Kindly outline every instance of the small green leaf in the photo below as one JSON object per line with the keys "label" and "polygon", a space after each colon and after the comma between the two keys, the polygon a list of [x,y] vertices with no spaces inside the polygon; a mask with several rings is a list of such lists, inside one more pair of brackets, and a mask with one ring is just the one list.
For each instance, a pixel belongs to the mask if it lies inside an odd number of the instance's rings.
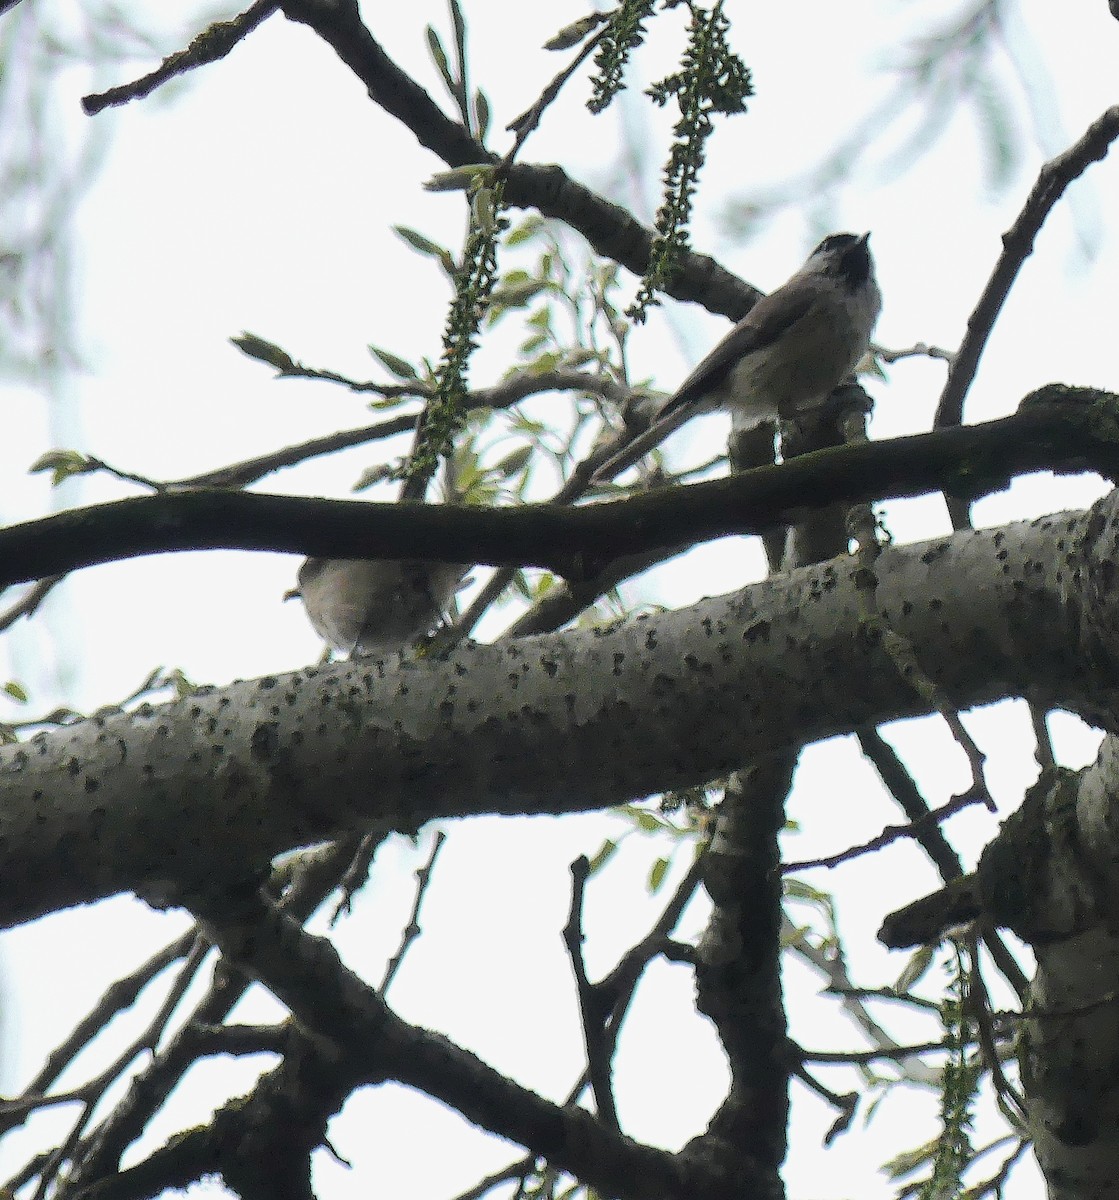
{"label": "small green leaf", "polygon": [[28,695],[22,685],[15,681],[8,681],[3,688],[4,693],[17,702],[22,704],[28,702]]}
{"label": "small green leaf", "polygon": [[529,214],[507,233],[505,240],[506,246],[515,246],[531,239],[541,228],[545,222],[544,218],[536,214]]}
{"label": "small green leaf", "polygon": [[249,357],[265,363],[282,373],[286,373],[295,370],[297,365],[290,355],[279,346],[247,331],[228,340]]}
{"label": "small green leaf", "polygon": [[619,844],[613,839],[607,838],[603,842],[596,853],[591,857],[588,868],[588,875],[592,876],[600,870],[615,853]]}
{"label": "small green leaf", "polygon": [[33,474],[47,472],[52,472],[52,486],[58,486],[68,478],[89,472],[95,469],[86,456],[72,450],[59,449],[45,452],[28,468],[28,473]]}
{"label": "small green leaf", "polygon": [[448,59],[438,34],[432,26],[428,25],[425,31],[429,52],[447,87],[453,97],[456,92],[456,84],[450,68]]}
{"label": "small green leaf", "polygon": [[527,370],[533,374],[545,374],[556,370],[561,363],[561,355],[557,352],[548,352],[540,355],[534,360],[526,365]]}
{"label": "small green leaf", "polygon": [[820,890],[795,877],[787,876],[783,882],[783,892],[789,897],[818,903],[827,899],[827,893]]}
{"label": "small green leaf", "polygon": [[652,832],[658,832],[664,827],[661,821],[653,812],[630,805],[622,807],[624,814],[629,817],[640,830],[647,833]]}
{"label": "small green leaf", "polygon": [[486,137],[488,133],[491,120],[491,107],[486,94],[479,88],[475,94],[474,105],[476,129],[478,140],[484,143]]}
{"label": "small green leaf", "polygon": [[391,373],[400,379],[415,380],[419,377],[413,365],[391,352],[371,344],[367,347],[371,354]]}
{"label": "small green leaf", "polygon": [[395,233],[419,253],[432,257],[440,258],[449,253],[447,249],[439,245],[415,229],[401,225],[395,225],[391,227]]}
{"label": "small green leaf", "polygon": [[395,469],[392,463],[381,463],[364,470],[352,486],[351,491],[356,493],[365,490],[393,477]]}
{"label": "small green leaf", "polygon": [[653,862],[648,876],[647,889],[650,895],[656,894],[663,884],[669,868],[669,860],[663,856]]}
{"label": "small green leaf", "polygon": [[455,42],[460,61],[465,61],[465,55],[466,23],[458,0],[450,0],[450,10],[455,33]]}
{"label": "small green leaf", "polygon": [[602,352],[587,348],[583,348],[567,353],[564,357],[563,362],[567,367],[578,368],[593,362],[603,362],[604,356]]}
{"label": "small green leaf", "polygon": [[547,285],[542,281],[531,277],[524,273],[525,278],[523,282],[513,282],[513,272],[497,287],[491,295],[491,303],[509,308],[514,307],[520,307],[539,293]]}
{"label": "small green leaf", "polygon": [[893,1179],[898,1179],[910,1174],[931,1161],[935,1153],[936,1143],[933,1141],[903,1152],[883,1163],[880,1169]]}
{"label": "small green leaf", "polygon": [[912,988],[925,974],[934,960],[936,946],[926,945],[920,947],[912,954],[893,987],[899,992],[909,992]]}
{"label": "small green leaf", "polygon": [[479,183],[488,183],[492,178],[493,166],[490,162],[464,165],[432,175],[423,185],[424,189],[431,192],[446,191],[465,191]]}
{"label": "small green leaf", "polygon": [[563,27],[543,44],[543,48],[550,51],[561,51],[575,46],[582,42],[590,32],[607,19],[608,14],[602,13],[592,13]]}

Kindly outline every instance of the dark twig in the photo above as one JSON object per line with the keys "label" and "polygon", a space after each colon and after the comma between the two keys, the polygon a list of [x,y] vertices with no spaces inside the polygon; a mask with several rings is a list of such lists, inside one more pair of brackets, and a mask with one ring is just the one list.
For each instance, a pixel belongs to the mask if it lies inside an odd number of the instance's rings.
{"label": "dark twig", "polygon": [[0,631],[6,630],[22,617],[33,615],[54,587],[66,577],[60,574],[37,581],[15,602],[0,614]]}
{"label": "dark twig", "polygon": [[987,795],[972,789],[905,825],[886,826],[881,833],[868,841],[833,855],[782,864],[781,870],[785,873],[825,867],[832,868],[866,854],[880,850],[896,841],[906,838],[918,839],[928,826],[939,824],[960,812],[976,804],[987,804]]}
{"label": "dark twig", "polygon": [[587,1059],[587,1073],[594,1096],[598,1115],[608,1128],[617,1131],[619,1126],[611,1079],[611,1045],[606,1036],[605,1026],[607,1011],[598,992],[588,981],[583,954],[582,917],[586,883],[590,872],[589,860],[582,854],[571,863],[572,890],[569,915],[563,931],[563,938],[575,978]]}
{"label": "dark twig", "polygon": [[860,1097],[857,1092],[839,1093],[830,1089],[806,1069],[802,1064],[794,1069],[793,1073],[807,1088],[838,1110],[838,1116],[825,1137],[824,1141],[827,1146],[840,1134],[846,1131],[855,1115]]}
{"label": "dark twig", "polygon": [[1119,105],[1105,111],[1070,148],[1043,165],[1036,182],[1015,222],[1002,238],[1003,249],[987,284],[968,320],[967,332],[952,362],[936,409],[935,426],[940,428],[961,424],[964,400],[995,322],[1023,263],[1033,250],[1035,238],[1048,215],[1070,184],[1092,164],[1105,158],[1111,144],[1119,135]]}
{"label": "dark twig", "polygon": [[479,1200],[494,1188],[517,1179],[524,1179],[533,1171],[538,1161],[537,1156],[529,1154],[484,1178],[471,1187],[455,1196],[450,1200]]}
{"label": "dark twig", "polygon": [[1028,1128],[1029,1112],[1025,1097],[1006,1078],[996,1044],[991,1001],[981,972],[977,933],[973,930],[966,939],[971,966],[967,976],[967,1006],[977,1032],[977,1039],[985,1066],[990,1071],[1001,1111],[1016,1131],[1023,1132]]}
{"label": "dark twig", "polygon": [[416,870],[415,877],[417,886],[412,909],[409,919],[402,933],[401,941],[396,952],[387,965],[380,987],[382,997],[386,995],[398,972],[409,949],[422,932],[419,922],[420,911],[431,881],[436,860],[446,839],[445,833],[441,830],[436,832],[430,855],[425,864]]}
{"label": "dark twig", "polygon": [[[703,855],[699,853],[677,887],[668,903],[647,934],[622,957],[611,972],[594,986],[606,994],[612,1006],[607,1023],[608,1053],[612,1055],[625,1017],[644,967],[659,953],[676,961],[683,961],[684,955],[672,952],[677,943],[672,943],[667,939],[701,882]],[[527,1155],[483,1180],[453,1200],[476,1200],[498,1184],[519,1178],[525,1180],[539,1161],[537,1155]],[[590,1081],[585,1069],[565,1099],[565,1107],[575,1104]],[[694,966],[694,948],[687,946],[689,962]]]}
{"label": "dark twig", "polygon": [[353,897],[367,881],[374,857],[387,836],[387,831],[379,829],[364,835],[338,883],[340,895],[330,919],[332,928],[343,916],[351,915]]}
{"label": "dark twig", "polygon": [[164,83],[195,68],[218,61],[229,54],[231,50],[279,7],[279,0],[258,0],[249,9],[231,20],[214,23],[192,40],[188,47],[165,58],[158,68],[135,81],[109,89],[103,93],[87,95],[82,100],[83,109],[89,115],[93,115],[112,105],[122,105],[132,100],[146,96]]}
{"label": "dark twig", "polygon": [[881,780],[908,819],[915,838],[938,869],[944,879],[959,877],[963,872],[962,863],[942,831],[938,822],[928,823],[925,819],[932,810],[918,789],[915,781],[895,751],[874,726],[858,730],[858,739],[860,747],[877,771]]}
{"label": "dark twig", "polygon": [[[945,882],[963,876],[962,863],[937,823],[929,825],[923,820],[931,810],[912,777],[894,750],[873,727],[858,730],[860,746],[877,770],[883,783],[911,823],[919,843],[936,866]],[[1028,984],[1025,974],[997,929],[984,921],[982,936],[994,962],[1020,998],[1024,1001]],[[1037,729],[1036,711],[1031,704],[1031,711]]]}
{"label": "dark twig", "polygon": [[[244,487],[277,470],[299,464],[312,458],[408,432],[416,427],[416,412],[383,419],[376,423],[315,438],[235,464],[165,484],[169,488]],[[608,375],[576,370],[557,370],[540,374],[518,373],[491,387],[478,389],[468,394],[466,408],[504,410],[529,397],[550,392],[579,391],[624,402],[629,392]],[[428,386],[416,383],[400,392],[421,399],[431,395]],[[371,385],[384,393],[388,390],[380,385]]]}
{"label": "dark twig", "polygon": [[[22,1096],[6,1105],[0,1111],[5,1113],[26,1101],[41,1097],[60,1075],[108,1024],[117,1015],[133,1004],[144,989],[172,964],[188,955],[195,943],[195,932],[190,930],[150,957],[144,964],[110,986],[66,1039],[48,1057],[43,1067],[27,1086]],[[10,1123],[0,1119],[0,1130],[12,1127]]]}
{"label": "dark twig", "polygon": [[574,59],[553,78],[530,108],[517,117],[505,127],[516,136],[513,144],[502,160],[498,170],[503,171],[511,165],[530,134],[538,127],[546,108],[554,102],[562,88],[599,45],[605,30],[601,30],[585,42]]}
{"label": "dark twig", "polygon": [[823,1065],[864,1065],[880,1061],[899,1061],[913,1057],[921,1057],[929,1053],[948,1052],[951,1048],[941,1039],[892,1047],[878,1047],[862,1050],[838,1051],[822,1051],[806,1049],[798,1046],[795,1051],[802,1062]]}

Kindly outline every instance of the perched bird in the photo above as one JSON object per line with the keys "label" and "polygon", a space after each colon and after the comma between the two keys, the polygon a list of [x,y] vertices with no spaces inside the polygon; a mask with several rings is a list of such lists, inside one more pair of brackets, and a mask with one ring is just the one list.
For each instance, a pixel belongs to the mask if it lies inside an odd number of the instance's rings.
{"label": "perched bird", "polygon": [[307,558],[298,572],[299,593],[310,621],[318,634],[335,649],[352,656],[384,655],[402,649],[432,630],[449,608],[469,569],[465,565],[405,560],[386,561]]}
{"label": "perched bird", "polygon": [[747,429],[767,420],[790,419],[822,403],[865,353],[882,303],[868,246],[869,234],[840,233],[827,236],[785,284],[761,299],[689,375],[677,391],[654,414],[650,428],[596,470],[594,482],[607,480],[634,463],[692,416],[720,409],[731,410],[737,431]]}

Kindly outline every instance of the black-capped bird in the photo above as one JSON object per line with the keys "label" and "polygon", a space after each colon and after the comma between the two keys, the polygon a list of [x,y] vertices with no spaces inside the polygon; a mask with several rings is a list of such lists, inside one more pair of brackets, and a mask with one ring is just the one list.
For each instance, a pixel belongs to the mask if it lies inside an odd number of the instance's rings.
{"label": "black-capped bird", "polygon": [[593,481],[603,482],[634,463],[694,415],[717,410],[731,411],[737,429],[746,429],[767,420],[790,419],[817,406],[849,375],[866,351],[882,303],[868,246],[869,235],[831,234],[815,248],[802,267],[781,286],[760,300],[695,368],[674,394],[664,401],[646,431],[596,470]]}

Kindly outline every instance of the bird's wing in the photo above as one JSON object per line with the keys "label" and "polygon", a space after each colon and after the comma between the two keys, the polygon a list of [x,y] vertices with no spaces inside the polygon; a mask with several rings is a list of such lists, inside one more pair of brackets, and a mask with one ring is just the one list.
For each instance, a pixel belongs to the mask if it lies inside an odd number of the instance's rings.
{"label": "bird's wing", "polygon": [[747,355],[774,343],[808,311],[812,297],[805,290],[783,287],[761,299],[733,328],[694,369],[677,390],[664,404],[655,416],[657,421],[700,400],[721,384],[736,364]]}
{"label": "bird's wing", "polygon": [[605,482],[636,462],[689,419],[694,405],[719,386],[742,358],[775,342],[807,312],[813,297],[804,290],[783,287],[761,299],[732,329],[694,369],[673,395],[668,398],[656,413],[649,428],[597,468],[591,482]]}

